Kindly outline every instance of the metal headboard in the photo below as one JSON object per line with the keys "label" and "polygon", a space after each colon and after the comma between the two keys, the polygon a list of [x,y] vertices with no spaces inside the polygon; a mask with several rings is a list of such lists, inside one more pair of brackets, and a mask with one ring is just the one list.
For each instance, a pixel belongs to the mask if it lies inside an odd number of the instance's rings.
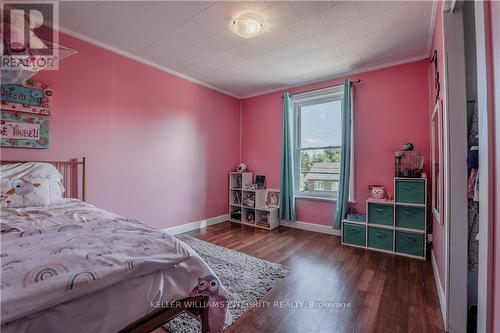
{"label": "metal headboard", "polygon": [[62,184],[66,190],[63,194],[63,197],[80,199],[84,201],[86,200],[86,188],[85,184],[86,180],[86,158],[84,157],[80,159],[73,159],[66,161],[32,161],[0,160],[0,165],[31,162],[38,162],[49,163],[55,166],[63,176],[61,180]]}

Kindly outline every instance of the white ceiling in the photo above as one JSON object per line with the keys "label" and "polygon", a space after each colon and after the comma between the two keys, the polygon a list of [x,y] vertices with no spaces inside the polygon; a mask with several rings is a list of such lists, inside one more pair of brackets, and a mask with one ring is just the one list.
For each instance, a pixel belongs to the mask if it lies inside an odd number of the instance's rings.
{"label": "white ceiling", "polygon": [[[238,97],[245,97],[283,88],[337,76],[351,72],[414,58],[423,57],[427,54],[430,39],[433,5],[432,1],[278,1],[262,2],[120,1],[69,1],[60,3],[60,24],[65,29],[154,63],[169,70],[174,71]],[[252,39],[243,39],[234,34],[229,27],[230,20],[246,12],[257,12],[265,19],[267,27],[262,34]]]}

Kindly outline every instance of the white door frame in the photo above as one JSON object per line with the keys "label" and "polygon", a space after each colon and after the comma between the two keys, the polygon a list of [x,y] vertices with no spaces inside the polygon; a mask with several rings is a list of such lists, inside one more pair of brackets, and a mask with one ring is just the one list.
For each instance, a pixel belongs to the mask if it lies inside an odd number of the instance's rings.
{"label": "white door frame", "polygon": [[491,81],[489,81],[492,71],[487,61],[489,56],[488,51],[489,36],[487,34],[489,30],[489,22],[486,18],[485,5],[481,0],[474,3],[475,12],[476,47],[477,65],[477,95],[479,142],[479,200],[480,204],[479,219],[479,255],[478,278],[478,320],[477,332],[491,332],[492,316],[492,297],[493,293],[492,284],[493,267],[492,262],[493,253],[492,249],[493,243],[493,204],[491,193],[493,193],[493,157],[494,144],[493,139],[493,126],[492,113],[488,112],[492,107],[493,102],[488,94],[491,90]]}
{"label": "white door frame", "polygon": [[445,241],[446,250],[445,291],[446,298],[445,317],[445,329],[449,332],[465,332],[467,325],[467,240],[468,236],[467,199],[466,191],[467,187],[467,128],[465,60],[462,3],[453,1],[446,1],[443,17],[444,52],[444,61],[446,104],[443,114],[444,156],[445,175],[444,180],[444,222],[446,226]]}
{"label": "white door frame", "polygon": [[[450,173],[445,179],[445,221],[446,225],[445,238],[446,253],[445,288],[446,301],[445,314],[445,329],[450,332],[466,331],[467,283],[467,245],[467,238],[461,233],[468,228],[466,202],[461,208],[457,201],[462,203],[466,179],[465,159],[461,157],[463,147],[467,147],[466,132],[461,121],[466,103],[464,90],[460,90],[465,83],[463,41],[463,26],[460,2],[448,0],[445,7],[447,11],[444,15],[443,24],[445,43],[445,58],[444,65],[447,102],[444,122],[445,132],[445,166]],[[477,60],[477,95],[479,142],[479,181],[481,185],[479,191],[480,210],[479,215],[479,252],[478,287],[478,315],[477,332],[491,332],[492,317],[493,233],[493,204],[491,194],[493,190],[493,151],[494,147],[493,136],[492,106],[491,93],[491,66],[488,62],[489,25],[484,2],[476,0],[475,7],[476,54]],[[464,171],[461,166],[465,167],[465,176],[461,176]],[[465,141],[463,136],[465,130]]]}

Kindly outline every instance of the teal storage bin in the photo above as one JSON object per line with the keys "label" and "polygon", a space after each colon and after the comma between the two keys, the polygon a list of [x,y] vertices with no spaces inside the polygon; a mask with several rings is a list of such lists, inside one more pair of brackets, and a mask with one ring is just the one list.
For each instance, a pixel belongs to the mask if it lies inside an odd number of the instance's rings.
{"label": "teal storage bin", "polygon": [[425,207],[415,207],[400,205],[396,205],[396,226],[399,227],[412,229],[423,230],[425,229],[425,223],[426,219],[425,214]]}
{"label": "teal storage bin", "polygon": [[389,251],[393,251],[393,230],[371,227],[369,227],[368,232],[368,247],[385,250]]}
{"label": "teal storage bin", "polygon": [[423,179],[408,180],[396,179],[395,200],[397,202],[404,203],[421,204],[425,204],[425,180]]}
{"label": "teal storage bin", "polygon": [[394,209],[393,205],[385,204],[380,204],[368,202],[368,223],[371,224],[387,225],[392,226],[394,217]]}
{"label": "teal storage bin", "polygon": [[411,232],[396,231],[396,252],[399,253],[411,255],[421,257],[423,257],[424,253],[424,234],[409,233]]}
{"label": "teal storage bin", "polygon": [[365,226],[345,223],[343,225],[343,242],[346,243],[354,245],[362,246],[366,246],[366,230]]}

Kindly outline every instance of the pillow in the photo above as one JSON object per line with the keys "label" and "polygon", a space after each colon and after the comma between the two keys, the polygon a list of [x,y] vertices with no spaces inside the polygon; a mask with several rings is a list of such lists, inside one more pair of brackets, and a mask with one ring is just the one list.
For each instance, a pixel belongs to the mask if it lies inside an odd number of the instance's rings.
{"label": "pillow", "polygon": [[38,162],[25,162],[27,163],[6,164],[1,166],[1,177],[6,179],[17,178],[44,178],[50,180],[49,189],[50,203],[54,203],[62,200],[62,194],[65,190],[61,182],[62,176],[60,172],[50,163]]}
{"label": "pillow", "polygon": [[50,181],[45,178],[2,178],[1,185],[1,208],[12,208],[33,207],[49,205],[50,203],[50,193],[49,189],[50,185]]}

